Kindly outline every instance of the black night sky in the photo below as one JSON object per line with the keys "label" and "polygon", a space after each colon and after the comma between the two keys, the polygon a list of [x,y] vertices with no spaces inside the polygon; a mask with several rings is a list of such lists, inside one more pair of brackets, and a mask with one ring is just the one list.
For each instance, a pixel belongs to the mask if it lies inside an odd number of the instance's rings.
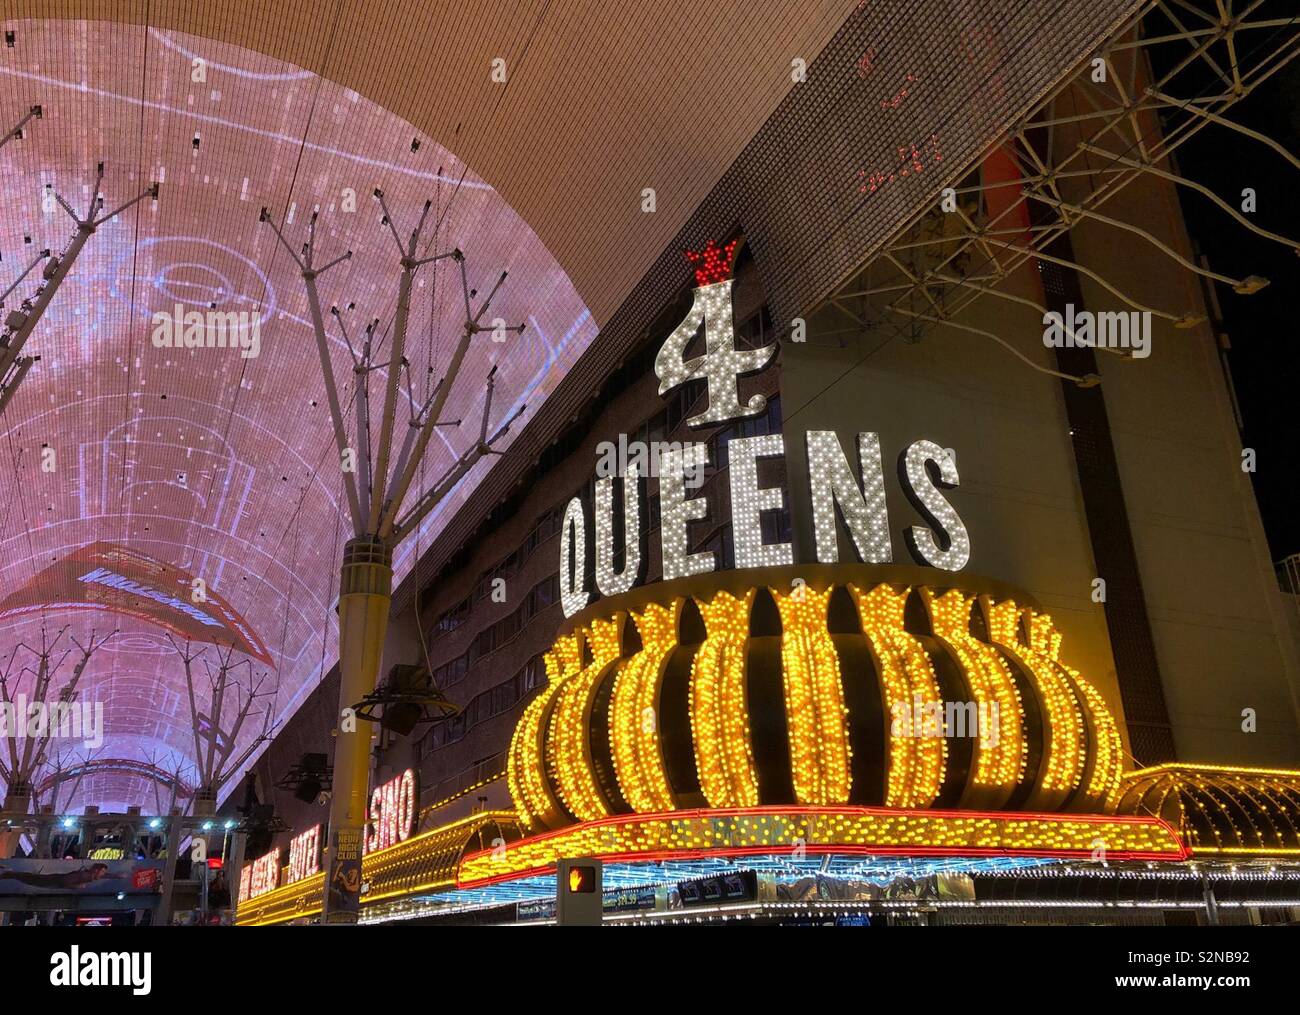
{"label": "black night sky", "polygon": [[[1300,255],[1283,245],[1251,233],[1190,188],[1178,188],[1190,231],[1214,271],[1236,278],[1254,274],[1270,279],[1271,285],[1254,295],[1242,296],[1216,282],[1224,328],[1232,344],[1228,358],[1245,428],[1243,445],[1257,450],[1257,469],[1253,480],[1274,560],[1300,551],[1300,460],[1295,419],[1300,396],[1300,353],[1295,312],[1300,286]],[[1300,237],[1300,171],[1280,154],[1256,140],[1212,124],[1178,150],[1178,169],[1183,175],[1205,185],[1234,207],[1240,208],[1243,188],[1255,189],[1259,206],[1252,218],[1259,226],[1290,238]],[[1293,154],[1300,152],[1300,63],[1293,62],[1228,111],[1227,118],[1273,138]],[[1214,86],[1207,72],[1205,86]]]}

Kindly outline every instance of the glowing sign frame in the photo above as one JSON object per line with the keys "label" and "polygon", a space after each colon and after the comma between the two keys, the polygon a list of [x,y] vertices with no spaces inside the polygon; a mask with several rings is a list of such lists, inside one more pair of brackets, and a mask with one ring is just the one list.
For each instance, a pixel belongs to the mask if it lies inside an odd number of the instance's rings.
{"label": "glowing sign frame", "polygon": [[[735,349],[731,273],[737,240],[720,249],[711,241],[702,253],[687,255],[697,265],[695,298],[687,315],[662,344],[654,363],[661,395],[690,380],[706,380],[709,404],[704,412],[685,421],[692,427],[751,417],[767,405],[757,394],[742,405],[737,394],[739,377],[766,369],[774,359],[776,345],[750,351]],[[878,433],[858,433],[860,481],[854,477],[837,432],[810,429],[805,435],[817,561],[836,562],[839,554],[835,515],[838,506],[859,558],[866,563],[888,563],[893,559]],[[899,455],[898,476],[905,496],[930,525],[915,525],[904,530],[905,544],[917,563],[954,572],[964,568],[970,560],[970,537],[963,521],[941,491],[960,485],[954,453],[925,438],[914,441]],[[763,511],[783,508],[783,490],[759,487],[757,460],[785,455],[784,435],[777,433],[729,440],[731,526],[736,570],[794,563],[791,543],[764,543],[760,521]],[[691,497],[688,479],[707,466],[707,446],[697,443],[663,451],[659,457],[661,571],[664,580],[716,571],[718,559],[713,551],[690,552],[688,533],[691,522],[705,519],[708,505],[702,497]],[[621,478],[625,519],[621,527],[614,518],[613,477],[603,475],[594,487],[595,584],[604,596],[625,592],[641,581],[639,570],[646,557],[638,541],[641,489],[640,470],[633,464]],[[564,616],[571,617],[590,603],[587,551],[588,510],[579,496],[567,503],[560,538],[560,597]],[[612,572],[615,533],[622,528],[627,565],[617,576]],[[685,361],[685,350],[702,326],[706,334],[706,355]]]}
{"label": "glowing sign frame", "polygon": [[407,840],[414,831],[418,812],[418,791],[416,771],[407,768],[402,774],[375,788],[371,797],[365,841],[365,853],[372,853]]}
{"label": "glowing sign frame", "polygon": [[321,825],[317,824],[291,839],[289,849],[289,863],[285,881],[286,885],[298,882],[321,872]]}

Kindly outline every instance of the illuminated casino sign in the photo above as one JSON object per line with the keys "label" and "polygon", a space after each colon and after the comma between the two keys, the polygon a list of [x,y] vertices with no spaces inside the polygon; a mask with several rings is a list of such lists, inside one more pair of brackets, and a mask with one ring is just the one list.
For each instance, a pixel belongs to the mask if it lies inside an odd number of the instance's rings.
{"label": "illuminated casino sign", "polygon": [[276,848],[242,868],[240,878],[239,901],[243,902],[267,893],[278,887],[281,864],[281,849]]}
{"label": "illuminated casino sign", "polygon": [[366,852],[371,853],[407,840],[414,830],[416,817],[418,792],[415,772],[409,768],[399,776],[376,788],[372,794],[369,812],[369,824],[365,841]]}
{"label": "illuminated casino sign", "polygon": [[194,575],[142,553],[103,541],[84,546],[53,563],[0,602],[0,620],[46,610],[80,610],[109,612],[152,622],[186,639],[205,642],[222,641],[233,644],[236,649],[268,665],[273,662],[268,650],[242,616],[221,596]]}
{"label": "illuminated casino sign", "polygon": [[285,884],[292,884],[319,873],[321,869],[320,862],[321,857],[320,840],[321,826],[318,824],[296,836],[290,841],[288,873]]}
{"label": "illuminated casino sign", "polygon": [[[648,473],[658,474],[662,576],[665,581],[713,572],[719,563],[713,550],[689,552],[688,526],[707,517],[708,501],[690,494],[695,480],[709,464],[706,444],[688,443],[655,449],[648,470],[643,456],[619,454],[625,464],[616,475],[598,475],[594,491],[594,576],[596,589],[605,597],[623,594],[642,580],[645,558],[638,535]],[[755,416],[766,409],[766,398],[757,394],[740,403],[738,378],[764,370],[775,356],[776,345],[750,350],[736,349],[733,323],[732,268],[739,239],[721,248],[710,242],[701,253],[688,252],[697,282],[690,311],[664,342],[654,362],[661,395],[692,379],[707,383],[707,407],[685,422],[698,428]],[[856,455],[860,484],[838,433],[812,429],[804,433],[815,547],[817,563],[839,563],[836,508],[843,518],[859,561],[881,565],[893,561],[880,438],[871,430],[856,434]],[[959,479],[953,451],[921,438],[901,450],[897,472],[905,496],[928,523],[904,530],[905,544],[918,564],[959,572],[970,559],[970,541],[964,524],[941,491],[958,487]],[[727,445],[732,536],[736,569],[793,565],[793,544],[765,542],[760,522],[763,511],[783,508],[784,492],[778,487],[759,487],[758,462],[785,455],[782,433],[732,438]],[[560,598],[566,617],[583,609],[591,599],[587,570],[588,512],[580,497],[567,504],[560,539]],[[616,571],[615,480],[621,482],[623,566]],[[703,327],[705,353],[687,360],[685,350]]]}

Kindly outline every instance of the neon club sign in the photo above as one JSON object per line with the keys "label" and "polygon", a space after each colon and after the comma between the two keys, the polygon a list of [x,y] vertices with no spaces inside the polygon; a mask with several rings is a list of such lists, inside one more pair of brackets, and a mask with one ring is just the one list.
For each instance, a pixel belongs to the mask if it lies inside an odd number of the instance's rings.
{"label": "neon club sign", "polygon": [[[685,423],[699,428],[755,416],[766,410],[766,398],[755,394],[742,405],[738,392],[739,377],[768,368],[777,350],[776,343],[753,351],[735,348],[732,295],[732,270],[739,239],[720,248],[711,241],[702,252],[686,252],[696,269],[691,310],[662,344],[654,362],[661,395],[693,379],[706,381],[708,406]],[[894,560],[879,434],[867,430],[856,435],[857,480],[837,431],[809,430],[804,435],[815,549],[817,563],[837,563],[841,559],[835,512],[841,514],[858,560],[879,565]],[[574,615],[590,602],[587,547],[589,527],[594,536],[593,570],[596,589],[605,597],[623,594],[642,581],[646,555],[640,546],[639,521],[644,501],[645,466],[633,456],[620,477],[602,476],[595,481],[592,526],[583,499],[574,496],[565,509],[560,542],[560,592],[565,617]],[[918,564],[959,572],[970,560],[970,541],[966,526],[943,493],[960,485],[954,453],[928,439],[918,439],[900,452],[897,473],[904,495],[928,524],[909,526],[903,533],[907,549]],[[760,522],[763,511],[784,507],[784,489],[758,486],[758,462],[785,454],[785,437],[779,433],[732,439],[728,442],[731,526],[736,569],[794,564],[792,543],[765,543]],[[704,443],[686,443],[657,453],[663,580],[713,572],[718,567],[714,551],[689,552],[689,524],[707,519],[708,501],[690,495],[688,477],[698,476],[709,463]],[[703,327],[706,352],[688,360],[685,350]],[[622,482],[622,525],[615,517],[614,482]],[[614,570],[617,528],[624,548],[623,567]]]}

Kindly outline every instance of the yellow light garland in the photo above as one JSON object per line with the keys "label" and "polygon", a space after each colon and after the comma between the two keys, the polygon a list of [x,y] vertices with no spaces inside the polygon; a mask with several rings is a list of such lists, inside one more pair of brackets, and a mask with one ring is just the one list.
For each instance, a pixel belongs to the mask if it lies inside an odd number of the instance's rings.
{"label": "yellow light garland", "polygon": [[771,590],[783,623],[781,650],[784,694],[793,782],[798,803],[824,805],[848,802],[851,780],[848,723],[838,655],[827,628],[827,610],[832,588],[819,592],[803,584],[788,592]]}
{"label": "yellow light garland", "polygon": [[947,754],[947,743],[944,737],[918,737],[908,730],[895,730],[893,719],[900,712],[910,716],[916,705],[942,708],[942,699],[931,663],[921,644],[904,629],[904,612],[908,589],[896,590],[886,585],[879,585],[866,592],[853,585],[849,585],[862,625],[880,672],[885,721],[889,731],[886,806],[900,808],[929,806],[937,799],[943,783]]}
{"label": "yellow light garland", "polygon": [[706,627],[706,638],[695,654],[690,681],[690,718],[697,768],[702,792],[712,807],[751,806],[758,804],[758,790],[749,725],[745,676],[749,612],[755,593],[750,589],[742,600],[721,590],[710,601],[696,600]]}
{"label": "yellow light garland", "polygon": [[994,604],[986,599],[990,639],[1020,663],[1028,673],[1046,713],[1043,728],[1045,764],[1038,784],[1043,798],[1028,800],[1026,807],[1056,806],[1081,784],[1087,757],[1083,751],[1084,719],[1078,701],[1067,680],[1048,655],[1037,652],[1021,638],[1019,621],[1022,609],[1013,599]]}
{"label": "yellow light garland", "polygon": [[1110,853],[1181,859],[1185,850],[1170,827],[1156,820],[1073,816],[907,811],[859,808],[817,808],[811,812],[768,807],[753,813],[693,811],[619,818],[569,828],[508,845],[504,850],[480,852],[463,858],[457,883],[463,887],[495,878],[552,868],[560,857],[599,856],[634,859],[643,854],[658,856],[705,851],[788,851],[792,842],[804,842],[808,848],[837,846],[849,851],[925,849],[955,853],[1018,852],[1088,856],[1102,840]]}
{"label": "yellow light garland", "polygon": [[580,669],[581,638],[577,633],[558,638],[552,649],[543,656],[549,683],[525,709],[512,738],[507,759],[507,783],[522,822],[526,828],[532,828],[558,818],[559,804],[549,786],[541,760],[544,752],[545,717],[552,701],[565,680]]}
{"label": "yellow light garland", "polygon": [[560,687],[551,714],[546,741],[548,766],[561,800],[570,813],[582,821],[595,820],[610,814],[609,806],[599,788],[590,753],[589,729],[591,708],[597,685],[605,670],[620,655],[620,633],[624,617],[618,613],[610,620],[594,619],[586,633],[592,657],[591,663],[564,681]]}
{"label": "yellow light garland", "polygon": [[1102,806],[1119,784],[1123,761],[1123,745],[1117,724],[1101,693],[1077,671],[1061,662],[1059,656],[1062,638],[1049,615],[1030,610],[1026,618],[1029,645],[1032,651],[1049,660],[1068,681],[1082,705],[1085,724],[1091,748],[1083,752],[1085,766],[1081,798],[1074,801],[1072,805],[1081,809]]}
{"label": "yellow light garland", "polygon": [[1023,715],[1019,692],[1005,663],[993,648],[972,636],[969,631],[970,604],[973,596],[954,588],[938,595],[926,587],[921,587],[922,598],[929,610],[935,635],[952,650],[963,671],[981,718],[992,715],[996,705],[998,735],[995,741],[983,728],[975,741],[975,772],[967,804],[1000,805],[1023,776],[1027,747],[1023,733]]}
{"label": "yellow light garland", "polygon": [[623,665],[614,682],[610,712],[610,743],[616,775],[625,800],[634,811],[651,812],[672,809],[674,803],[662,753],[659,716],[659,692],[665,661],[677,642],[677,625],[682,603],[675,599],[668,607],[650,603],[643,611],[631,613],[644,647]]}

